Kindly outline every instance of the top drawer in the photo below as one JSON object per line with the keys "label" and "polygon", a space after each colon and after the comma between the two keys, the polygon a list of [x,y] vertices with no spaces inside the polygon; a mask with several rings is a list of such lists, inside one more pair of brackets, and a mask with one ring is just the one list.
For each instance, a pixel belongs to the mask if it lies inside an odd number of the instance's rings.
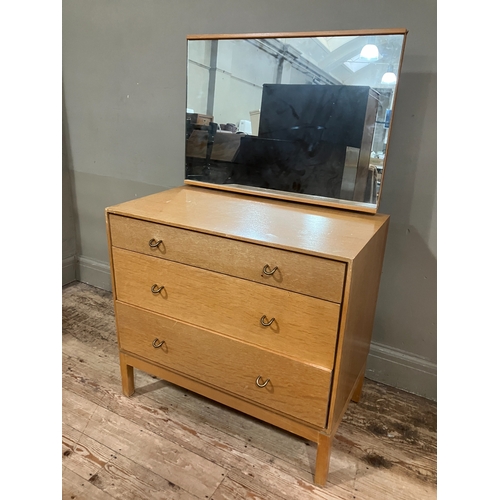
{"label": "top drawer", "polygon": [[345,270],[345,264],[341,262],[221,237],[130,218],[109,214],[111,241],[113,246],[205,269],[238,277],[338,303],[342,302]]}

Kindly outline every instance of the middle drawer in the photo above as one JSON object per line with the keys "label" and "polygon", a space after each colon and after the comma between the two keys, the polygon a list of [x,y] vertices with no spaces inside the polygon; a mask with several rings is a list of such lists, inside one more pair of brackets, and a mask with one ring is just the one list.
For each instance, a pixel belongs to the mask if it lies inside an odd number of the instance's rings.
{"label": "middle drawer", "polygon": [[274,288],[245,280],[113,247],[115,291],[116,300],[145,308],[213,331],[222,333],[295,358],[305,362],[332,369],[335,351],[340,309],[338,304],[288,291]]}

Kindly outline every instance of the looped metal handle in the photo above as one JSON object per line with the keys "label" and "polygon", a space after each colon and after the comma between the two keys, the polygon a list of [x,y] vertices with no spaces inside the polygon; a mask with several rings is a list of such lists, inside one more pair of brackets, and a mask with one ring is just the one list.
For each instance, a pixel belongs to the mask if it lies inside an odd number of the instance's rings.
{"label": "looped metal handle", "polygon": [[275,317],[271,318],[271,320],[267,321],[267,319],[266,315],[263,315],[260,320],[261,325],[265,327],[269,326],[275,321]]}
{"label": "looped metal handle", "polygon": [[278,268],[278,266],[276,266],[272,269],[270,269],[270,267],[267,263],[263,268],[263,273],[270,276],[274,274]]}
{"label": "looped metal handle", "polygon": [[159,348],[163,345],[165,341],[161,341],[160,343],[158,338],[155,338],[152,343],[152,346],[155,348]]}
{"label": "looped metal handle", "polygon": [[270,381],[270,379],[266,379],[263,383],[260,383],[259,381],[261,378],[261,376],[259,375],[256,380],[255,382],[258,387],[263,388],[267,386],[267,385]]}
{"label": "looped metal handle", "polygon": [[156,241],[155,238],[152,238],[149,242],[150,249],[151,248],[157,248],[162,242],[162,240],[160,240]]}
{"label": "looped metal handle", "polygon": [[164,287],[165,286],[159,286],[156,284],[154,284],[151,288],[151,292],[154,294],[159,294]]}

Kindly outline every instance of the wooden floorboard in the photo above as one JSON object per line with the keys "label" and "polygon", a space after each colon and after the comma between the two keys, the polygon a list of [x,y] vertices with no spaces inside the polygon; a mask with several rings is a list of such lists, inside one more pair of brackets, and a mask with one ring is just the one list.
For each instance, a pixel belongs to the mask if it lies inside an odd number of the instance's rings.
{"label": "wooden floorboard", "polygon": [[278,500],[337,499],[374,499],[423,500],[436,498],[436,403],[366,379],[360,403],[351,403],[334,440],[327,485],[321,488],[313,484],[316,445],[310,442],[144,373],[136,371],[136,392],[130,399],[122,395],[112,297],[110,293],[76,281],[63,288],[62,384],[63,388],[62,487],[63,499],[138,499],[254,499]]}

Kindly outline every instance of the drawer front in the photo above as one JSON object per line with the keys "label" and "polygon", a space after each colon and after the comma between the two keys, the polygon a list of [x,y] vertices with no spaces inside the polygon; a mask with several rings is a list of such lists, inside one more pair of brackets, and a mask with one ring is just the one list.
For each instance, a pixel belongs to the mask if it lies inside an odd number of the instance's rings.
{"label": "drawer front", "polygon": [[[205,330],[118,302],[115,303],[120,349],[136,355],[246,399],[310,423],[319,427],[325,427],[331,380],[331,371],[299,362],[241,342]],[[256,380],[260,376],[259,382],[262,386],[269,379],[265,387],[257,387]],[[153,347],[154,340],[160,347]]]}
{"label": "drawer front", "polygon": [[[124,250],[113,248],[113,255],[116,299],[121,301],[163,314],[170,317],[233,337],[315,364],[331,369],[333,364],[340,308],[338,304],[209,271]],[[158,294],[151,292],[154,284],[156,292],[162,287]],[[269,326],[263,326],[272,321]]]}
{"label": "drawer front", "polygon": [[[340,303],[342,299],[346,264],[340,262],[322,258],[201,233],[110,214],[109,217],[112,245],[118,247],[238,277],[335,302]],[[149,243],[153,239],[152,246],[161,240],[160,245],[151,247]]]}

